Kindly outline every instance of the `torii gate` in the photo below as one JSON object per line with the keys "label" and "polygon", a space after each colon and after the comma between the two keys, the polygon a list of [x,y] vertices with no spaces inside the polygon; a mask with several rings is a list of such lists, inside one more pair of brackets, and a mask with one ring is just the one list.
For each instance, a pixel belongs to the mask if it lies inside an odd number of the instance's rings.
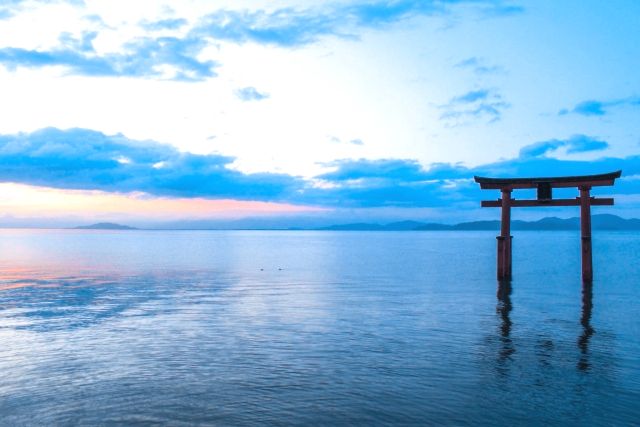
{"label": "torii gate", "polygon": [[[581,206],[581,229],[582,275],[583,282],[591,282],[593,278],[592,263],[591,224],[591,206],[614,205],[614,198],[596,198],[590,196],[590,188],[596,186],[614,186],[615,179],[621,176],[621,170],[604,174],[561,177],[515,178],[490,178],[474,176],[475,181],[480,184],[481,189],[499,189],[502,195],[501,199],[480,202],[482,207],[501,207],[501,232],[497,239],[497,280],[506,280],[511,279],[512,267],[512,237],[510,233],[510,215],[511,207],[575,206]],[[552,199],[552,188],[578,187],[580,196],[573,199]],[[537,200],[520,200],[510,198],[513,189],[537,188]]]}

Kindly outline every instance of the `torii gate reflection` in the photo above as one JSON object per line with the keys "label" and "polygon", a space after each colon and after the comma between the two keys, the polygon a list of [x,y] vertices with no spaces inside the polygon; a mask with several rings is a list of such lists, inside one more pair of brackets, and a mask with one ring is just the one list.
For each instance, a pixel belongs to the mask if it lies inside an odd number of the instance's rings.
{"label": "torii gate reflection", "polygon": [[[510,280],[512,275],[512,237],[510,233],[510,227],[511,207],[575,206],[580,206],[581,221],[582,277],[584,283],[592,282],[593,278],[591,234],[591,206],[614,205],[614,198],[596,198],[590,196],[590,189],[595,186],[614,186],[615,179],[621,177],[621,170],[611,173],[592,175],[557,177],[515,178],[490,178],[474,176],[475,181],[480,184],[481,189],[497,189],[501,191],[501,199],[481,202],[481,207],[501,207],[501,232],[497,239],[497,280]],[[580,195],[574,199],[552,199],[552,188],[566,188],[577,187]],[[519,200],[511,198],[511,192],[515,189],[537,188],[537,200]]]}

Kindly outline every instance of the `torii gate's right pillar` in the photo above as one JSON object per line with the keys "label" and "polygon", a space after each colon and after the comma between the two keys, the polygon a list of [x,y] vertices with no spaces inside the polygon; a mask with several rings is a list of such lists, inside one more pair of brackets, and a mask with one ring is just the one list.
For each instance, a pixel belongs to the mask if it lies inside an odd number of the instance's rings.
{"label": "torii gate's right pillar", "polygon": [[511,189],[507,188],[508,189],[502,189],[501,210],[501,231],[500,236],[497,237],[497,279],[501,281],[504,280],[511,280],[512,272],[512,237],[510,232],[511,210]]}
{"label": "torii gate's right pillar", "polygon": [[591,204],[590,190],[590,186],[580,186],[579,189],[580,193],[581,221],[581,247],[582,269],[582,278],[583,282],[592,282],[593,278],[592,257],[591,220],[591,212],[590,208]]}

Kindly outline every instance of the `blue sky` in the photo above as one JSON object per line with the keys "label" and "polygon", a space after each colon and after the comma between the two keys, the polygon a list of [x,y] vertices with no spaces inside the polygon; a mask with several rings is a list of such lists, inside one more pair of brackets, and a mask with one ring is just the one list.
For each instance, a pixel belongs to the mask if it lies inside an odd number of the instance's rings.
{"label": "blue sky", "polygon": [[[615,196],[617,205],[600,211],[640,217],[640,82],[635,71],[640,68],[640,3],[633,1],[517,1],[483,0],[311,1],[307,0],[165,1],[48,1],[14,0],[0,4],[0,187],[13,197],[0,203],[0,225],[66,218],[69,222],[95,218],[130,222],[296,214],[364,220],[424,219],[449,222],[494,217],[498,212],[479,209],[479,199],[496,198],[497,194],[479,192],[472,175],[516,176],[597,173],[623,169],[623,176],[615,187],[602,191]],[[533,210],[516,214],[523,218],[552,214],[568,217],[576,213],[566,209],[550,212]],[[157,202],[158,206],[174,206],[162,216],[148,206]]]}

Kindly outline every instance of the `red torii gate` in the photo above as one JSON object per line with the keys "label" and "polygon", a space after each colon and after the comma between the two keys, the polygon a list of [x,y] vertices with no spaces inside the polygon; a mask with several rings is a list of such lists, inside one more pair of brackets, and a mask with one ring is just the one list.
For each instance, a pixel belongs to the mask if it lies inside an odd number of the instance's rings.
{"label": "red torii gate", "polygon": [[[577,206],[581,206],[581,229],[582,275],[583,282],[591,282],[593,278],[591,234],[591,206],[614,205],[614,198],[597,198],[590,196],[590,189],[595,186],[614,186],[615,179],[621,177],[621,170],[611,173],[592,175],[557,177],[515,178],[490,178],[474,176],[475,181],[480,184],[481,189],[497,189],[501,191],[501,199],[480,202],[482,207],[501,207],[501,232],[497,239],[497,279],[502,280],[512,279],[512,237],[510,233],[510,227],[511,207]],[[580,196],[573,199],[552,199],[552,188],[578,187]],[[511,192],[515,189],[537,188],[537,200],[520,200],[511,198]]]}

